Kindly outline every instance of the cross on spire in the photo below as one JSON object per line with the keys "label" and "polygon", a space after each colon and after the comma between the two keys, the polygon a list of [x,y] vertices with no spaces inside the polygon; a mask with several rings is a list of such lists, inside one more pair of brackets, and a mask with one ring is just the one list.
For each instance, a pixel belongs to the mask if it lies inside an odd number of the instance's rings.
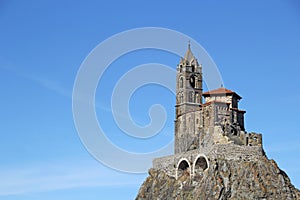
{"label": "cross on spire", "polygon": [[188,40],[188,49],[186,53],[184,58],[186,59],[184,60],[190,61],[195,58],[191,50],[190,44],[190,40]]}

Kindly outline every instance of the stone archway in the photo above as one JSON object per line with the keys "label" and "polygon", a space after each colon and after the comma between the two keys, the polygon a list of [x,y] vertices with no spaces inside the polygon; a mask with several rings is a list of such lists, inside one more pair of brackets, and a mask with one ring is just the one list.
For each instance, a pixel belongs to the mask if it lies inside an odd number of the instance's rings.
{"label": "stone archway", "polygon": [[191,167],[189,161],[186,159],[184,158],[180,160],[179,161],[177,165],[176,172],[176,179],[177,179],[182,176],[185,175],[189,175],[190,177],[191,173]]}
{"label": "stone archway", "polygon": [[207,157],[204,155],[198,155],[195,160],[193,164],[193,174],[194,176],[197,175],[201,174],[206,170],[209,168],[209,163]]}

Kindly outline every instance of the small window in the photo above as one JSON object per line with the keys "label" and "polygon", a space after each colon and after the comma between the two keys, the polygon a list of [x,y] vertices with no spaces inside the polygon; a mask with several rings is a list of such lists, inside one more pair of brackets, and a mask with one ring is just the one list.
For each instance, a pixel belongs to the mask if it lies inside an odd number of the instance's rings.
{"label": "small window", "polygon": [[180,103],[183,103],[183,99],[184,97],[182,93],[180,95]]}
{"label": "small window", "polygon": [[200,103],[199,94],[200,93],[196,93],[196,103]]}
{"label": "small window", "polygon": [[183,88],[183,77],[180,77],[179,83],[179,87],[182,88]]}
{"label": "small window", "polygon": [[199,77],[195,76],[195,88],[199,88],[198,78]]}
{"label": "small window", "polygon": [[189,102],[195,102],[195,96],[194,92],[189,92]]}
{"label": "small window", "polygon": [[196,71],[195,70],[195,66],[193,65],[190,67],[192,68],[192,72]]}

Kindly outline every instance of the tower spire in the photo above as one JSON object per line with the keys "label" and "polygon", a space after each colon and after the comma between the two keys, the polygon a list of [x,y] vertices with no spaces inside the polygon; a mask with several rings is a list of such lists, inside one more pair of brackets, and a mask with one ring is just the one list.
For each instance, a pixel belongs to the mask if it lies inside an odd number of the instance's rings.
{"label": "tower spire", "polygon": [[188,42],[188,48],[186,53],[184,59],[190,62],[191,61],[195,58],[191,50],[190,39]]}

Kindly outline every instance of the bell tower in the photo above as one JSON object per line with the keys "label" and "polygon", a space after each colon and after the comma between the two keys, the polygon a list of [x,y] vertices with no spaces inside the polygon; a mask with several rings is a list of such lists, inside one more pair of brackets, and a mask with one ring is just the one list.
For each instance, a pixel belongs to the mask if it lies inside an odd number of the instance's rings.
{"label": "bell tower", "polygon": [[184,58],[180,58],[180,62],[177,67],[176,84],[176,108],[175,131],[175,153],[180,153],[199,148],[199,137],[201,130],[202,119],[201,115],[202,93],[202,65],[199,65],[197,60],[193,54],[191,50],[190,44],[188,44],[188,48]]}

